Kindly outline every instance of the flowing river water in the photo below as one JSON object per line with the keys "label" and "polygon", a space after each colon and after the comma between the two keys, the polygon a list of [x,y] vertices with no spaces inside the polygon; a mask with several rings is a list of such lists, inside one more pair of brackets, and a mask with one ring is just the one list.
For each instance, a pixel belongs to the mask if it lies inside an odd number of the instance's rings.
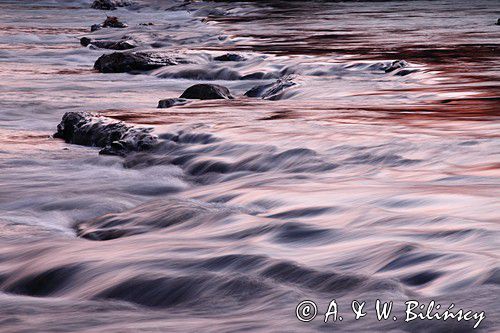
{"label": "flowing river water", "polygon": [[[404,323],[404,302],[413,299],[487,313],[478,330],[492,332],[499,329],[500,137],[499,79],[500,7],[497,1],[425,1],[325,2],[297,1],[219,2],[145,1],[110,12],[90,9],[90,1],[78,0],[0,1],[0,332],[375,332],[471,332],[474,321],[418,320]],[[52,136],[65,111],[86,111],[141,127],[151,127],[160,140],[159,149],[120,156],[99,155],[99,148],[69,144]],[[172,52],[190,61],[141,73],[100,73],[92,68],[97,58],[113,51],[80,45],[80,37],[108,40],[134,40],[138,51]],[[195,83],[212,83],[229,87],[234,100],[201,100],[166,109],[156,109],[159,99],[179,97],[184,90]],[[324,323],[322,316],[306,324],[295,317],[297,303],[313,299],[323,314],[332,298],[337,300],[343,321]],[[372,313],[357,321],[350,314],[352,300],[366,301],[370,312],[376,299],[394,302],[396,320],[377,321]],[[272,83],[279,79],[292,80],[295,84],[273,99],[247,98],[243,94],[254,86]],[[90,33],[90,26],[103,21],[108,13],[129,24],[127,28],[106,28]],[[214,61],[214,57],[228,52],[241,54],[246,60],[236,62]],[[405,60],[403,68],[389,69],[394,60]]]}

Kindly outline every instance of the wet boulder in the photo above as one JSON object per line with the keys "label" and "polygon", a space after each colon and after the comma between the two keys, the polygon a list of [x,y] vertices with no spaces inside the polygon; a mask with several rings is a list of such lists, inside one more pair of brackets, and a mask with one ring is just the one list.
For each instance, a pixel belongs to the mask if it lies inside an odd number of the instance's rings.
{"label": "wet boulder", "polygon": [[157,136],[151,133],[152,128],[145,128],[135,127],[113,119],[92,114],[85,112],[67,112],[63,117],[60,123],[57,127],[57,131],[53,137],[63,139],[68,143],[103,148],[100,152],[102,154],[125,156],[128,152],[148,150],[152,148],[157,144],[158,140]]}
{"label": "wet boulder", "polygon": [[94,32],[99,30],[103,28],[102,27],[100,24],[93,24],[90,29],[91,32]]}
{"label": "wet boulder", "polygon": [[170,98],[168,99],[164,99],[159,101],[158,104],[158,108],[169,108],[175,106],[184,105],[190,102],[188,99],[180,98]]}
{"label": "wet boulder", "polygon": [[90,46],[91,40],[92,39],[85,37],[84,37],[80,39],[80,44],[85,47],[87,47],[89,44]]}
{"label": "wet boulder", "polygon": [[126,40],[117,41],[97,40],[93,40],[87,37],[84,37],[80,39],[80,41],[81,45],[85,47],[89,46],[89,45],[94,47],[97,48],[117,50],[126,50],[131,49],[137,47],[137,46],[134,41]]}
{"label": "wet boulder", "polygon": [[500,25],[500,18],[499,18],[496,23],[496,25]]}
{"label": "wet boulder", "polygon": [[153,70],[165,66],[169,66],[179,64],[178,60],[170,56],[162,54],[139,52],[135,53],[127,52],[124,53],[120,52],[116,52],[109,54],[105,54],[98,58],[94,65],[95,69],[103,73],[115,73],[136,72]]}
{"label": "wet boulder", "polygon": [[105,28],[124,28],[128,27],[128,25],[120,21],[117,17],[113,16],[107,16],[107,17],[101,26]]}
{"label": "wet boulder", "polygon": [[211,100],[214,99],[232,99],[234,98],[231,94],[228,88],[219,85],[211,84],[196,84],[186,89],[180,98],[189,99]]}
{"label": "wet boulder", "polygon": [[238,54],[230,53],[229,53],[215,57],[214,58],[215,61],[230,62],[238,62],[245,61],[246,59],[246,58]]}
{"label": "wet boulder", "polygon": [[251,89],[244,94],[245,96],[255,98],[260,98],[264,99],[275,100],[280,99],[285,91],[286,90],[296,85],[296,83],[288,79],[280,79],[273,83],[256,86]]}
{"label": "wet boulder", "polygon": [[127,0],[96,0],[91,4],[91,8],[95,9],[104,10],[116,10],[118,6],[119,7],[131,6],[132,2]]}

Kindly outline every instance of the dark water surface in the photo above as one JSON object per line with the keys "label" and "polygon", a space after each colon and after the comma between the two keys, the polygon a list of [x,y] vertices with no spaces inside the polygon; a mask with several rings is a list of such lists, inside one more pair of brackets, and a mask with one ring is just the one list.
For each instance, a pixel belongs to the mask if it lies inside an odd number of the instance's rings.
{"label": "dark water surface", "polygon": [[[90,34],[90,25],[102,22],[108,12],[89,9],[89,1],[0,1],[0,332],[334,332],[471,332],[474,321],[404,321],[404,301],[413,299],[487,312],[478,329],[490,333],[500,329],[499,276],[500,167],[499,82],[500,7],[497,1],[276,2],[215,2],[147,1],[111,12],[130,25],[125,29],[106,28]],[[157,151],[132,153],[124,157],[98,155],[99,148],[71,145],[51,137],[64,112],[87,111],[135,124],[153,127],[161,142]],[[109,51],[79,45],[82,36],[108,40],[135,40],[138,49],[173,53],[190,61],[140,74],[101,74],[92,68],[96,58]],[[167,109],[155,109],[159,99],[176,97],[194,83],[215,83],[229,87],[235,100],[199,101]],[[320,316],[308,324],[295,319],[295,307],[303,299],[315,300],[322,315],[333,298],[337,299],[344,321],[325,324]],[[273,82],[284,77],[297,83],[275,100],[249,99],[242,94],[256,85]],[[378,322],[373,314],[374,300],[394,301],[397,319]],[[367,301],[370,315],[355,322],[349,304],[355,299]],[[246,57],[243,62],[217,62],[213,58],[230,50]],[[404,68],[386,70],[395,59],[407,61]]]}

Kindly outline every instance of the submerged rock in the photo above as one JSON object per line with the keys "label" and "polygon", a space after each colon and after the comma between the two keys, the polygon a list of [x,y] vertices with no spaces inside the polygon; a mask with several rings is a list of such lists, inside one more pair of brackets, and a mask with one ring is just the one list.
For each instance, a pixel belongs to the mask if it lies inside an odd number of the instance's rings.
{"label": "submerged rock", "polygon": [[391,62],[376,63],[370,66],[369,69],[380,70],[384,71],[385,73],[389,73],[399,69],[405,68],[409,66],[409,65],[406,61],[402,60],[395,60]]}
{"label": "submerged rock", "polygon": [[126,50],[134,48],[137,46],[133,41],[126,40],[122,41],[118,41],[94,40],[94,41],[87,37],[84,37],[80,39],[80,41],[81,45],[86,47],[90,45],[95,47],[98,48],[118,50]]}
{"label": "submerged rock", "polygon": [[102,27],[107,28],[105,27],[116,28],[124,28],[128,27],[128,25],[120,21],[117,17],[113,16],[107,16],[107,17],[104,22],[103,21]]}
{"label": "submerged rock", "polygon": [[246,58],[238,54],[230,53],[228,53],[223,55],[215,57],[214,58],[215,61],[221,61],[234,62],[238,62],[245,61],[246,59]]}
{"label": "submerged rock", "polygon": [[57,128],[57,132],[54,134],[54,138],[61,138],[66,142],[80,145],[104,148],[99,153],[106,154],[123,156],[130,152],[146,150],[150,149],[157,144],[158,140],[157,136],[151,133],[153,129],[135,127],[109,118],[95,115],[85,112],[66,112]]}
{"label": "submerged rock", "polygon": [[133,3],[132,2],[127,0],[96,0],[92,3],[91,8],[95,9],[106,10],[114,10],[118,8],[116,7],[122,7],[129,6]]}
{"label": "submerged rock", "polygon": [[98,58],[94,65],[95,69],[103,73],[119,73],[139,71],[147,71],[159,68],[165,66],[169,66],[178,64],[178,61],[172,57],[163,54],[139,52],[135,53],[128,52],[124,53],[120,52],[115,52],[110,54],[105,54]]}
{"label": "submerged rock", "polygon": [[288,79],[280,79],[275,82],[270,84],[256,86],[251,89],[244,94],[245,96],[254,98],[259,97],[263,99],[275,100],[280,99],[286,89],[296,85],[297,84]]}
{"label": "submerged rock", "polygon": [[406,68],[399,70],[396,73],[395,71],[395,75],[400,76],[404,76],[409,75],[414,73],[419,72],[419,70],[414,68]]}
{"label": "submerged rock", "polygon": [[184,91],[180,98],[191,99],[212,100],[210,99],[232,99],[234,98],[231,94],[228,88],[219,85],[209,84],[197,84],[190,87]]}
{"label": "submerged rock", "polygon": [[184,105],[190,102],[188,99],[180,98],[172,98],[168,99],[164,99],[159,101],[158,104],[158,108],[169,108],[174,106],[183,105]]}

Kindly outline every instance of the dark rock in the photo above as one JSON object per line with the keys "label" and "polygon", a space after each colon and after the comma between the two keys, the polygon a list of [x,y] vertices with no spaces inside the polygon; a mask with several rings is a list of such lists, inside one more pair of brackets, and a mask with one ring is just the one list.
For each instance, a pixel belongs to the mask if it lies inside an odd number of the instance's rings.
{"label": "dark rock", "polygon": [[184,91],[180,98],[191,99],[211,100],[212,99],[234,99],[230,92],[228,88],[219,85],[209,84],[197,84],[190,87]]}
{"label": "dark rock", "polygon": [[161,42],[154,42],[149,45],[153,48],[161,48],[167,46],[168,44]]}
{"label": "dark rock", "polygon": [[138,25],[143,26],[151,26],[155,25],[151,22],[146,22],[148,23],[141,23]]}
{"label": "dark rock", "polygon": [[84,37],[80,39],[80,41],[81,45],[85,47],[89,45],[91,43],[91,39],[86,37]]}
{"label": "dark rock", "polygon": [[500,18],[499,18],[496,23],[496,25],[500,25]]}
{"label": "dark rock", "polygon": [[158,104],[158,108],[169,108],[174,106],[183,105],[184,105],[190,102],[189,100],[182,98],[172,98],[168,99],[164,99],[159,101]]}
{"label": "dark rock", "polygon": [[116,7],[123,7],[128,6],[132,4],[132,2],[127,0],[96,0],[92,3],[91,8],[95,9],[106,10],[114,10],[118,8]]}
{"label": "dark rock", "polygon": [[158,140],[156,135],[151,134],[152,129],[148,128],[142,128],[131,126],[119,121],[85,112],[67,112],[58,126],[54,137],[64,139],[66,143],[71,143],[80,145],[104,148],[99,152],[103,154],[118,155],[123,156],[132,151],[139,151],[151,149],[157,144]]}
{"label": "dark rock", "polygon": [[95,47],[98,48],[106,49],[121,50],[126,50],[131,49],[136,47],[136,44],[132,41],[107,41],[103,40],[93,41],[90,38],[84,37],[80,39],[80,41],[81,45],[86,47],[90,45]]}
{"label": "dark rock", "polygon": [[215,61],[223,61],[238,62],[245,61],[246,59],[246,58],[238,54],[228,53],[223,55],[215,57],[214,58]]}
{"label": "dark rock", "polygon": [[105,27],[116,28],[124,28],[128,27],[128,25],[120,21],[119,20],[117,17],[111,16],[107,16],[107,17],[104,22],[103,21],[102,27],[107,28]]}
{"label": "dark rock", "polygon": [[155,53],[144,53],[140,52],[136,53],[126,52],[127,53],[116,52],[109,54],[105,54],[98,58],[94,65],[95,69],[103,73],[118,73],[153,70],[154,69],[165,66],[169,66],[178,64],[177,60],[169,56]]}
{"label": "dark rock", "polygon": [[99,24],[94,24],[93,26],[92,24],[90,31],[91,29],[91,33],[92,32],[102,29],[102,26]]}
{"label": "dark rock", "polygon": [[251,89],[244,94],[245,96],[254,98],[259,97],[263,99],[275,100],[280,99],[286,89],[296,85],[297,84],[288,79],[280,79],[273,83],[264,85],[256,86]]}

